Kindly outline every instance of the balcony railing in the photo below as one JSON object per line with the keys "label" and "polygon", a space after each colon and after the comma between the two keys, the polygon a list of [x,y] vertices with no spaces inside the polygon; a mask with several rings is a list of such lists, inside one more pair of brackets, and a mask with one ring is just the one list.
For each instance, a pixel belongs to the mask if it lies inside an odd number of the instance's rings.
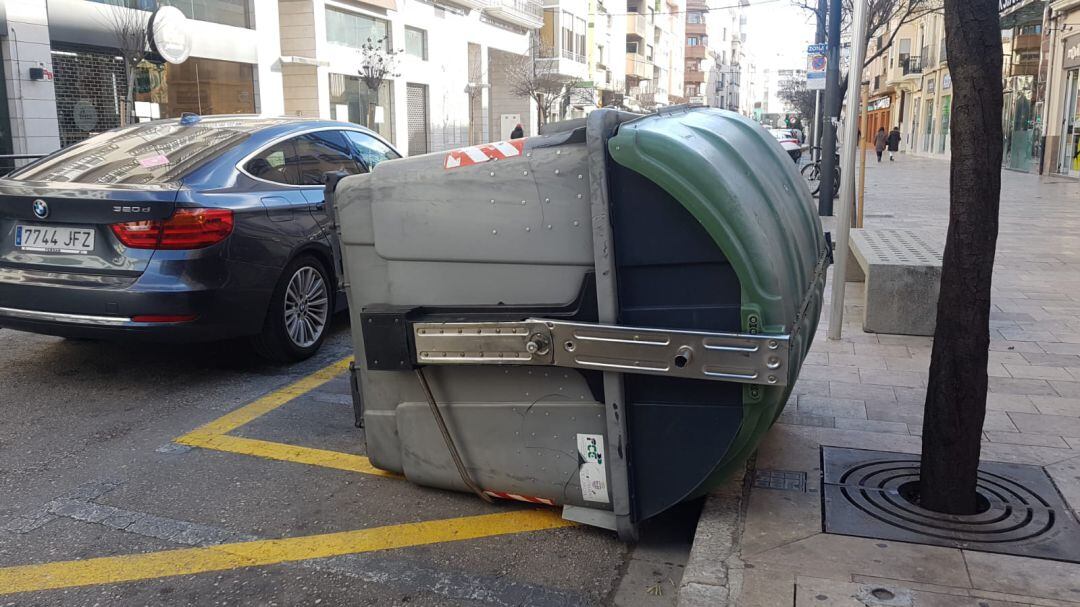
{"label": "balcony railing", "polygon": [[527,28],[540,28],[543,24],[543,9],[541,3],[537,0],[491,0],[489,14],[494,17]]}
{"label": "balcony railing", "polygon": [[902,59],[900,63],[903,75],[920,74],[923,72],[922,56],[909,56]]}
{"label": "balcony railing", "polygon": [[563,58],[574,61],[580,63],[585,63],[586,59],[583,54],[575,53],[571,51],[563,48],[561,53]]}

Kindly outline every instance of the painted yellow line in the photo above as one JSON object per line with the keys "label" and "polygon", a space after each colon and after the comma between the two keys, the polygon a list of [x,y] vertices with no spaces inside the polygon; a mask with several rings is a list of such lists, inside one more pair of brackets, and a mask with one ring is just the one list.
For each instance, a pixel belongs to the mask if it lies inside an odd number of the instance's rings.
{"label": "painted yellow line", "polygon": [[269,565],[321,558],[567,527],[575,524],[561,519],[554,510],[519,511],[397,525],[352,531],[272,540],[263,540],[187,549],[0,568],[0,595],[93,585],[117,583]]}
{"label": "painted yellow line", "polygon": [[328,366],[283,388],[279,389],[260,398],[193,431],[192,434],[225,434],[242,426],[300,396],[330,381],[346,370],[353,358],[349,357]]}
{"label": "painted yellow line", "polygon": [[374,467],[367,457],[358,455],[235,436],[202,433],[195,431],[173,441],[185,445],[282,461],[292,462],[391,478],[400,478],[400,476]]}

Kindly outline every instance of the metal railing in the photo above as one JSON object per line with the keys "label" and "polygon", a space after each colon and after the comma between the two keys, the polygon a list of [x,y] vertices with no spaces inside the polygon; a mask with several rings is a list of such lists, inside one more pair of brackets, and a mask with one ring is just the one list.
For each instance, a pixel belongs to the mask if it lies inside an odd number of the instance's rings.
{"label": "metal railing", "polygon": [[516,11],[540,21],[543,21],[543,9],[541,3],[536,0],[495,0],[496,3],[508,9]]}
{"label": "metal railing", "polygon": [[921,74],[923,70],[922,56],[909,56],[901,60],[902,75],[917,74]]}

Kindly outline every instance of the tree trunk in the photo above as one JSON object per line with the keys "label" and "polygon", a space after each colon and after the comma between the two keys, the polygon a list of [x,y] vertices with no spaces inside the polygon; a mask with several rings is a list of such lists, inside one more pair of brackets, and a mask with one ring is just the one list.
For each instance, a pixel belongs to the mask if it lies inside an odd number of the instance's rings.
{"label": "tree trunk", "polygon": [[925,407],[921,471],[920,498],[923,508],[951,514],[971,514],[977,511],[976,483],[986,405],[991,279],[996,246],[1001,179],[1003,94],[1001,84],[1002,62],[998,0],[945,0],[945,25],[953,92],[950,182],[950,221],[944,254],[938,310]]}

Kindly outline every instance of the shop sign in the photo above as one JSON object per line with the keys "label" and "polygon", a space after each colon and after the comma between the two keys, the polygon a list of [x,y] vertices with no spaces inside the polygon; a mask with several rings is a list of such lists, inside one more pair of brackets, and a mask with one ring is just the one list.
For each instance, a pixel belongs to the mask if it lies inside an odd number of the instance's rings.
{"label": "shop sign", "polygon": [[187,60],[191,53],[192,41],[192,34],[186,17],[179,9],[173,6],[166,5],[160,7],[152,13],[147,25],[148,29],[147,37],[150,43],[151,50],[159,55],[168,63],[179,64]]}
{"label": "shop sign", "polygon": [[867,112],[871,112],[890,108],[891,104],[891,97],[885,96],[870,100],[867,104]]}
{"label": "shop sign", "polygon": [[1065,48],[1064,52],[1063,65],[1063,69],[1071,69],[1080,67],[1080,34],[1075,34],[1064,39]]}
{"label": "shop sign", "polygon": [[828,65],[827,54],[827,46],[824,44],[813,44],[808,46],[807,53],[807,67],[806,71],[807,85],[807,90],[824,90],[825,88],[827,65]]}

